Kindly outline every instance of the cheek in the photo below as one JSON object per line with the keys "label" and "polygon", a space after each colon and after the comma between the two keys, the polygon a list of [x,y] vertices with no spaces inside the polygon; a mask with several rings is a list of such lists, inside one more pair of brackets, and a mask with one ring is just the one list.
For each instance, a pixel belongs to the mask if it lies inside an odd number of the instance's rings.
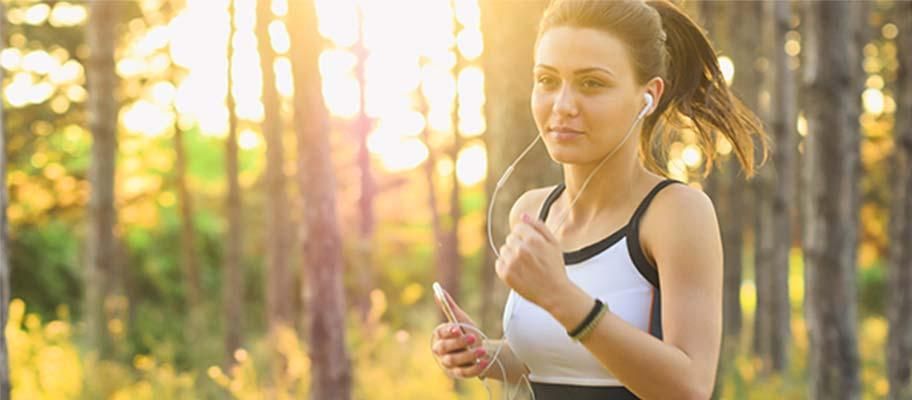
{"label": "cheek", "polygon": [[550,100],[545,96],[533,92],[531,99],[531,110],[536,123],[540,127],[547,122],[551,108]]}

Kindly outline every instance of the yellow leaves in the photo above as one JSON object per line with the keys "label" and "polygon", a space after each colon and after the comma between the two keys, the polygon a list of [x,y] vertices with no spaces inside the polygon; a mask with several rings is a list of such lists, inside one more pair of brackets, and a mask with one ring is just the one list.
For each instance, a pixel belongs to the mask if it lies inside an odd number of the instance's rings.
{"label": "yellow leaves", "polygon": [[417,283],[411,283],[403,289],[400,298],[400,302],[405,305],[411,305],[417,302],[422,296],[424,291],[423,286]]}
{"label": "yellow leaves", "polygon": [[34,314],[26,314],[26,304],[20,299],[13,299],[9,306],[9,320],[5,328],[10,354],[12,393],[12,399],[58,399],[73,398],[82,392],[83,377],[79,355],[71,340],[72,328],[68,322],[60,321],[52,321],[43,327],[38,316]]}
{"label": "yellow leaves", "polygon": [[387,309],[387,303],[385,295],[383,291],[379,289],[375,289],[370,292],[370,298],[371,304],[367,319],[369,324],[377,323]]}

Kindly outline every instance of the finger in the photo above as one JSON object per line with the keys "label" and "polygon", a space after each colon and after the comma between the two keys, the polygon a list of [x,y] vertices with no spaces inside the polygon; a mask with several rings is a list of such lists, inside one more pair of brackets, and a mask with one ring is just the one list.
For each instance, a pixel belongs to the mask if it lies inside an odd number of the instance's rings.
{"label": "finger", "polygon": [[441,364],[447,368],[453,368],[468,367],[477,363],[477,361],[486,355],[483,349],[473,349],[471,350],[467,350],[455,353],[451,353],[441,356]]}
{"label": "finger", "polygon": [[541,221],[533,218],[524,212],[521,217],[521,218],[525,225],[527,225],[531,227],[550,243],[557,243],[556,239],[553,235],[550,229]]}
{"label": "finger", "polygon": [[485,359],[474,365],[467,367],[459,367],[451,369],[452,374],[458,377],[463,378],[472,378],[477,376],[481,374],[487,367],[490,361]]}
{"label": "finger", "polygon": [[444,339],[461,336],[462,332],[460,330],[458,325],[450,323],[441,323],[435,330],[436,335],[440,339]]}
{"label": "finger", "polygon": [[469,334],[463,337],[441,340],[435,343],[433,348],[435,353],[439,355],[444,355],[450,353],[463,351],[480,342],[474,334]]}

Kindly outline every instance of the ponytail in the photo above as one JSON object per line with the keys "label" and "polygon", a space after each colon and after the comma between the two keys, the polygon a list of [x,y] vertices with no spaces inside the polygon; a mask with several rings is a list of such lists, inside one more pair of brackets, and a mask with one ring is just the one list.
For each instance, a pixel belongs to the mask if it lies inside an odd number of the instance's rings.
{"label": "ponytail", "polygon": [[666,0],[651,0],[646,3],[659,13],[666,38],[665,47],[667,63],[665,81],[667,88],[654,113],[645,121],[641,151],[650,151],[655,141],[655,126],[667,124],[678,129],[687,129],[691,123],[695,127],[699,146],[703,154],[705,173],[709,173],[715,160],[718,137],[716,133],[721,134],[731,145],[746,175],[750,177],[755,173],[754,156],[754,136],[758,137],[764,162],[767,156],[767,140],[762,124],[754,113],[743,104],[729,89],[720,68],[716,54],[705,34],[692,19],[672,3]]}

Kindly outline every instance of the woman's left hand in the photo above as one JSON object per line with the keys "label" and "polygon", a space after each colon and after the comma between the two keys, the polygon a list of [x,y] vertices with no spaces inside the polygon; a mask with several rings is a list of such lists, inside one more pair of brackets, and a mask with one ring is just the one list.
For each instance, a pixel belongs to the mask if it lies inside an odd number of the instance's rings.
{"label": "woman's left hand", "polygon": [[500,249],[500,255],[495,264],[497,274],[502,281],[524,298],[546,309],[551,300],[559,296],[571,285],[564,267],[563,254],[558,242],[549,229],[543,222],[523,214],[520,222],[516,224]]}

